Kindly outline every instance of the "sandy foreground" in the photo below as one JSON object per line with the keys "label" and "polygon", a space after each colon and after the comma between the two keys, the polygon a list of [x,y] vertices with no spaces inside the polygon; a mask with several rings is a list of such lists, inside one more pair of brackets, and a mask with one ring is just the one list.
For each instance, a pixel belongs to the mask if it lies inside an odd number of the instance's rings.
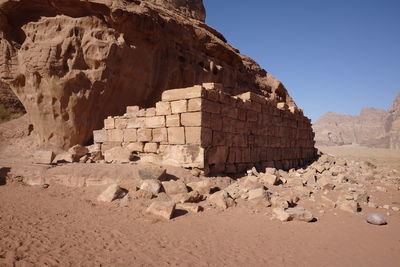
{"label": "sandy foreground", "polygon": [[[15,177],[2,182],[0,189],[0,266],[268,266],[399,266],[400,258],[400,212],[389,210],[364,207],[361,213],[355,214],[335,208],[320,205],[318,196],[314,202],[302,198],[298,204],[310,210],[318,221],[309,223],[295,221],[281,222],[273,218],[271,208],[244,204],[224,210],[206,205],[201,213],[189,213],[177,212],[172,220],[168,221],[144,214],[149,202],[142,200],[135,200],[124,204],[119,200],[109,203],[100,203],[96,201],[97,196],[104,190],[105,186],[71,187],[55,184],[46,189],[41,186],[28,186]],[[374,201],[379,205],[387,204],[400,207],[400,193],[397,186],[386,186],[388,192],[376,192],[372,189],[380,182],[374,181],[369,185],[374,194]],[[52,169],[65,173],[87,169],[90,173],[105,167],[97,164],[71,164]],[[24,175],[29,175],[29,170],[36,174],[41,167],[34,166],[26,167],[26,163],[16,163],[2,158],[1,168],[9,167],[16,172],[25,168]],[[382,226],[377,226],[366,223],[365,216],[367,212],[378,212],[387,218],[389,224]],[[168,172],[185,180],[192,179],[182,170],[172,170]],[[127,171],[115,166],[121,170],[121,175],[129,175]],[[389,152],[388,158],[393,158]],[[135,170],[131,175],[136,176]]]}

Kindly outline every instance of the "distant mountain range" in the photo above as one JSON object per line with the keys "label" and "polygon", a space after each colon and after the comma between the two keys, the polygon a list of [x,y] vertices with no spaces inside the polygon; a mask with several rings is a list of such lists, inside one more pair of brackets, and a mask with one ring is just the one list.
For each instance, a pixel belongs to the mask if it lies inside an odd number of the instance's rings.
{"label": "distant mountain range", "polygon": [[323,115],[313,126],[315,133],[315,140],[317,146],[359,145],[373,147],[400,149],[400,92],[396,98],[391,108],[387,110],[372,108],[364,108],[358,116],[347,115],[330,112]]}

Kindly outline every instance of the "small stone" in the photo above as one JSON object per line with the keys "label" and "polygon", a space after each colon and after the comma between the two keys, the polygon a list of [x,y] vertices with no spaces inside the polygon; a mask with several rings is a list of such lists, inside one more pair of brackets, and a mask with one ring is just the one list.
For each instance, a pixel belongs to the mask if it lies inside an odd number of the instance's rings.
{"label": "small stone", "polygon": [[194,191],[198,191],[200,194],[205,195],[210,193],[211,187],[211,182],[208,180],[201,180],[203,181],[196,182],[192,182],[187,184],[187,186],[191,188]]}
{"label": "small stone", "polygon": [[377,213],[368,213],[366,216],[366,221],[371,224],[378,225],[386,225],[387,223],[386,219],[381,215]]}
{"label": "small stone", "polygon": [[356,202],[352,200],[347,200],[349,201],[343,201],[339,203],[338,202],[338,206],[341,210],[346,211],[352,213],[357,213],[359,209],[359,204]]}
{"label": "small stone", "polygon": [[398,207],[392,207],[392,210],[397,212],[400,211],[400,208]]}
{"label": "small stone", "polygon": [[249,201],[254,200],[261,199],[265,199],[267,198],[267,194],[265,190],[262,188],[259,188],[251,190],[248,193],[248,199]]}
{"label": "small stone", "polygon": [[372,202],[368,202],[368,207],[373,208],[378,208],[378,205]]}
{"label": "small stone", "polygon": [[164,190],[168,195],[172,195],[186,193],[188,192],[186,185],[183,182],[179,181],[169,181],[165,182],[162,182],[162,187],[163,185]]}
{"label": "small stone", "polygon": [[233,199],[229,197],[228,193],[224,191],[219,191],[211,195],[210,196],[208,199],[209,201],[218,207],[223,208],[221,209],[226,209],[229,207],[234,205],[234,201]]}
{"label": "small stone", "polygon": [[169,196],[177,203],[194,203],[198,202],[202,200],[202,195],[201,195],[196,191],[192,191],[188,193],[183,193],[171,195]]}
{"label": "small stone", "polygon": [[390,208],[390,206],[388,205],[383,205],[382,208],[389,210]]}
{"label": "small stone", "polygon": [[261,181],[262,181],[271,186],[276,185],[278,184],[279,180],[279,179],[276,175],[267,173],[263,174],[261,174],[260,177]]}
{"label": "small stone", "polygon": [[140,186],[140,189],[143,190],[150,192],[154,196],[158,194],[161,188],[161,184],[160,181],[152,179],[146,179],[148,180],[143,180]]}
{"label": "small stone", "polygon": [[290,216],[293,220],[308,222],[310,222],[314,219],[313,214],[309,211],[301,207],[295,207],[293,208],[288,208],[286,211]]}
{"label": "small stone", "polygon": [[157,202],[154,202],[147,208],[146,212],[153,215],[169,220],[171,219],[174,212],[176,206],[174,202],[161,202],[155,201]]}
{"label": "small stone", "polygon": [[66,152],[56,155],[53,161],[53,163],[71,163],[76,161],[76,160],[71,153],[67,152]]}
{"label": "small stone", "polygon": [[126,194],[126,190],[123,189],[116,184],[112,184],[102,193],[98,196],[97,200],[103,202],[111,202],[116,199],[124,197]]}
{"label": "small stone", "polygon": [[132,200],[131,196],[128,194],[126,194],[125,197],[124,197],[120,200],[119,205],[121,207],[128,207],[130,203]]}
{"label": "small stone", "polygon": [[87,147],[77,144],[69,149],[68,152],[71,153],[74,158],[82,158],[80,157],[84,156],[89,153],[89,149]]}
{"label": "small stone", "polygon": [[162,181],[166,179],[166,170],[164,167],[154,164],[140,164],[139,167],[138,173],[141,179],[143,180],[152,179]]}
{"label": "small stone", "polygon": [[376,189],[379,191],[383,192],[387,192],[389,191],[385,188],[380,186],[376,186]]}
{"label": "small stone", "polygon": [[49,184],[44,184],[43,183],[42,188],[46,189],[49,188]]}
{"label": "small stone", "polygon": [[55,156],[53,152],[52,151],[48,151],[40,150],[35,152],[34,157],[35,163],[42,164],[51,164]]}
{"label": "small stone", "polygon": [[131,153],[128,149],[121,147],[116,147],[109,149],[104,152],[104,158],[106,162],[110,162],[127,163],[131,161],[132,154]]}
{"label": "small stone", "polygon": [[198,204],[190,203],[178,203],[180,204],[176,204],[176,209],[184,210],[193,213],[198,213],[200,210],[200,206]]}
{"label": "small stone", "polygon": [[139,189],[139,190],[133,193],[133,196],[137,199],[152,199],[153,195],[151,192],[145,190]]}
{"label": "small stone", "polygon": [[282,222],[285,222],[290,220],[291,218],[289,214],[290,213],[284,212],[286,211],[282,208],[275,208],[271,211],[273,211],[274,217]]}

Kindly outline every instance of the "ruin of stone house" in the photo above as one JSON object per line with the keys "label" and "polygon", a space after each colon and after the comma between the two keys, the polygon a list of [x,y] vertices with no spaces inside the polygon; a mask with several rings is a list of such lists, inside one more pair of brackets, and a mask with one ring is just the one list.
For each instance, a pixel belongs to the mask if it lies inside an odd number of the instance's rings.
{"label": "ruin of stone house", "polygon": [[244,171],[254,166],[260,169],[271,167],[287,169],[303,166],[315,158],[314,137],[310,120],[304,116],[302,111],[296,107],[288,107],[286,103],[277,103],[257,94],[250,92],[235,96],[228,95],[221,84],[206,83],[191,87],[164,91],[160,100],[153,108],[141,109],[137,106],[128,106],[125,116],[109,117],[105,120],[103,129],[94,131],[94,142],[100,144],[103,153],[107,150],[120,146],[130,152],[135,152],[141,157],[150,156],[155,161],[182,167],[203,169],[206,174],[226,173],[232,174]]}

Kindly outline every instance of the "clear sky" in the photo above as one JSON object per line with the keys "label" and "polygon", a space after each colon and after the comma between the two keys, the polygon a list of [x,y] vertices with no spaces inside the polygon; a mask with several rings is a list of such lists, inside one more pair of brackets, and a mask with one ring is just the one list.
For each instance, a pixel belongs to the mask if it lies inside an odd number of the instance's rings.
{"label": "clear sky", "polygon": [[224,35],[230,44],[255,60],[267,71],[283,82],[299,107],[304,109],[306,115],[315,121],[327,111],[356,115],[364,107],[389,108],[400,89],[400,0],[230,0],[203,0],[208,14],[206,22]]}

